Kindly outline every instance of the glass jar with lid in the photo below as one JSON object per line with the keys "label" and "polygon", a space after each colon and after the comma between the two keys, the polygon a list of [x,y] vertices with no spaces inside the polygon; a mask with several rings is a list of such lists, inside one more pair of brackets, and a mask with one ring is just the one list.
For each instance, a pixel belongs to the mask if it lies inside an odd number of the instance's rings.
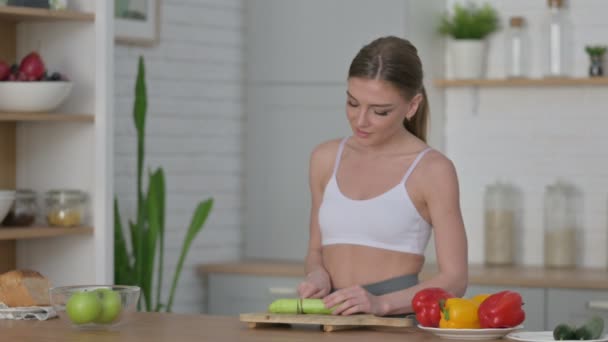
{"label": "glass jar with lid", "polygon": [[2,222],[2,226],[22,227],[31,226],[36,220],[38,213],[37,195],[34,191],[27,189],[18,189],[15,194],[15,200],[8,214]]}
{"label": "glass jar with lid", "polygon": [[507,52],[506,59],[506,76],[510,78],[519,78],[526,77],[527,73],[527,68],[526,61],[529,59],[528,54],[528,38],[524,27],[525,21],[523,17],[519,16],[515,16],[510,18],[506,36],[506,46],[505,51]]}
{"label": "glass jar with lid", "polygon": [[496,183],[486,186],[484,201],[484,241],[485,263],[489,265],[510,265],[514,263],[515,250],[516,214],[515,193],[511,186],[497,181]]}
{"label": "glass jar with lid", "polygon": [[86,193],[79,190],[69,190],[51,190],[46,193],[46,212],[45,214],[48,224],[52,226],[67,227],[79,226],[83,224],[86,211],[87,198]]}
{"label": "glass jar with lid", "polygon": [[578,229],[576,207],[576,197],[572,187],[559,180],[554,184],[547,186],[545,191],[544,206],[544,264],[548,267],[575,267],[577,264],[577,235]]}
{"label": "glass jar with lid", "polygon": [[544,72],[545,77],[561,77],[568,76],[571,72],[572,54],[571,50],[573,45],[572,27],[566,7],[564,5],[564,0],[548,0],[548,10],[542,26],[543,45],[544,55]]}

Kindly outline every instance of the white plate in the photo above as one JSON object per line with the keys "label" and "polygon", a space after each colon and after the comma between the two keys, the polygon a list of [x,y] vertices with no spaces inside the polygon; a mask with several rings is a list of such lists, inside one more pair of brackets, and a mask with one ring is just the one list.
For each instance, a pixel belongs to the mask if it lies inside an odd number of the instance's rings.
{"label": "white plate", "polygon": [[523,328],[523,324],[512,328],[498,328],[494,329],[490,328],[482,329],[457,329],[435,328],[418,325],[420,329],[430,332],[440,337],[445,339],[468,340],[491,340],[500,338],[510,333]]}
{"label": "white plate", "polygon": [[[528,342],[555,341],[554,340],[552,331],[521,331],[519,332],[513,332],[505,336],[509,339],[517,341]],[[588,340],[585,342],[604,342],[608,341],[607,335],[603,335],[601,339],[592,340]]]}

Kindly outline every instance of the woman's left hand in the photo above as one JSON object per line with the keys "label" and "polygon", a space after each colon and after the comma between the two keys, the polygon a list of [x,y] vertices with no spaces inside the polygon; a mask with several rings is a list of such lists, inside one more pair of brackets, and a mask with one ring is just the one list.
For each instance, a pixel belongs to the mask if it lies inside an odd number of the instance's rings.
{"label": "woman's left hand", "polygon": [[367,313],[379,316],[383,316],[381,298],[373,295],[359,285],[339,290],[325,297],[323,301],[327,308],[333,308],[333,315],[349,315],[357,313]]}

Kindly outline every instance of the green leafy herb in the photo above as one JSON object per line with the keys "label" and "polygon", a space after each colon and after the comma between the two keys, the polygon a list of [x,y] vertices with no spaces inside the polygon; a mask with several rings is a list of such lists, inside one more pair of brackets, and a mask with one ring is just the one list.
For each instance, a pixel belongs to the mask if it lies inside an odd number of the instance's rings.
{"label": "green leafy herb", "polygon": [[606,46],[601,46],[599,45],[595,46],[591,46],[591,45],[585,47],[585,51],[591,56],[601,56],[606,52],[607,48]]}
{"label": "green leafy herb", "polygon": [[478,6],[470,2],[466,6],[456,3],[452,15],[446,14],[443,16],[439,27],[439,33],[450,36],[455,39],[483,39],[488,35],[496,31],[500,28],[499,17],[495,9],[487,3],[482,6]]}

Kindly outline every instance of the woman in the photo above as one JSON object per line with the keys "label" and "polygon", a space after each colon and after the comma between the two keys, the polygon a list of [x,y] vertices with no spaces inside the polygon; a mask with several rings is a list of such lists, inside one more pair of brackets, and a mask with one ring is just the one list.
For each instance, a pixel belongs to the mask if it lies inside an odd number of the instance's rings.
{"label": "woman", "polygon": [[[309,246],[306,261],[306,277],[297,289],[301,298],[323,298],[326,307],[335,308],[334,314],[370,313],[381,316],[411,313],[411,300],[417,291],[429,287],[442,287],[457,296],[463,296],[467,285],[467,240],[459,205],[458,181],[453,163],[443,155],[426,144],[426,130],[428,118],[428,105],[423,83],[422,66],[415,47],[408,41],[397,37],[382,37],[363,47],[352,62],[349,71],[346,107],[347,117],[353,132],[353,136],[322,143],[313,150],[310,162],[310,186],[312,197]],[[418,284],[418,275],[424,263],[424,251],[433,228],[439,273],[431,279]]]}

